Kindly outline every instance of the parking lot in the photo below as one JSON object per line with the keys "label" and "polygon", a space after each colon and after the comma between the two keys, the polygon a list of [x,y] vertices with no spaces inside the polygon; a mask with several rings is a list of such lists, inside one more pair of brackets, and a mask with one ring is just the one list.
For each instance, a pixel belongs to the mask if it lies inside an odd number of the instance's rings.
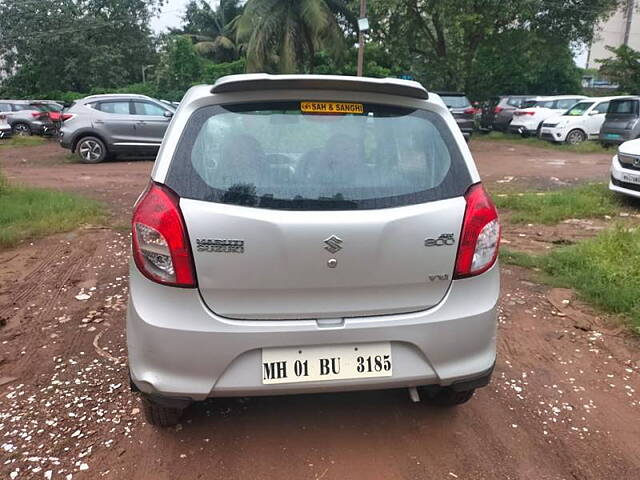
{"label": "parking lot", "polygon": [[[0,331],[0,451],[6,460],[0,467],[2,479],[17,471],[21,478],[115,478],[172,479],[185,477],[238,479],[271,478],[345,479],[352,478],[576,479],[639,478],[640,342],[615,321],[576,300],[572,291],[538,284],[530,270],[503,265],[498,361],[491,386],[478,391],[473,402],[450,411],[411,402],[405,390],[298,396],[214,400],[192,407],[179,427],[161,431],[144,423],[137,397],[129,391],[124,332],[129,247],[128,226],[132,204],[146,183],[152,161],[121,161],[92,165],[77,164],[52,141],[40,146],[1,149],[0,167],[11,182],[76,192],[103,202],[110,212],[105,226],[87,226],[70,233],[55,235],[0,252],[0,319],[7,323]],[[606,181],[610,154],[579,154],[500,142],[472,141],[472,150],[486,184],[492,193],[563,187],[589,181]],[[552,228],[535,225],[507,225],[505,229],[505,244],[527,241],[532,236],[537,244],[584,235],[585,228]]]}

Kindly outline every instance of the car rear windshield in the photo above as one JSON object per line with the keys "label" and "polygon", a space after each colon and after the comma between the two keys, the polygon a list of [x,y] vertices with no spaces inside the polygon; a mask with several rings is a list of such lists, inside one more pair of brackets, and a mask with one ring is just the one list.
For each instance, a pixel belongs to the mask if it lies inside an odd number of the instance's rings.
{"label": "car rear windshield", "polygon": [[320,102],[273,102],[267,103],[202,107],[188,121],[169,169],[166,183],[183,198],[254,207],[293,210],[338,210],[383,208],[414,204],[464,195],[471,182],[469,172],[451,131],[441,116],[429,111],[368,104]]}
{"label": "car rear windshield", "polygon": [[445,104],[449,108],[465,108],[470,106],[470,103],[466,96],[462,96],[458,95],[455,96],[441,95],[441,98]]}
{"label": "car rear windshield", "polygon": [[627,99],[625,100],[611,100],[607,114],[638,114],[638,100],[634,99]]}

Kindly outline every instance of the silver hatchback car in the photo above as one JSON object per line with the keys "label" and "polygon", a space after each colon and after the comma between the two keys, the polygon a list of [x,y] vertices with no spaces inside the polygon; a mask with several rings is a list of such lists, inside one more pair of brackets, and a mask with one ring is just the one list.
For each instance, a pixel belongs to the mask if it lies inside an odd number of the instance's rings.
{"label": "silver hatchback car", "polygon": [[440,405],[457,405],[470,399],[475,389],[488,383],[496,358],[496,315],[499,292],[498,252],[500,231],[496,209],[485,191],[464,138],[443,101],[414,81],[333,76],[252,74],[224,77],[211,86],[193,87],[184,98],[164,138],[148,186],[134,207],[127,333],[131,386],[142,394],[146,418],[155,425],[175,424],[188,403],[213,397],[290,394],[408,387],[413,400],[425,397]]}

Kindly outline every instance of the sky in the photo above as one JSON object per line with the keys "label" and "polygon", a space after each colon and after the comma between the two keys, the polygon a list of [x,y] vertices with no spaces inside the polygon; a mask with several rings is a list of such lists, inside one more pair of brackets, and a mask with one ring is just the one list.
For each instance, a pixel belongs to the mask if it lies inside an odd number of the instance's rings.
{"label": "sky", "polygon": [[[185,7],[189,0],[168,0],[162,8],[162,11],[159,17],[154,18],[151,23],[153,30],[157,33],[165,31],[171,27],[179,27],[181,24],[181,18],[184,13]],[[218,1],[212,1],[211,4],[216,4]]]}

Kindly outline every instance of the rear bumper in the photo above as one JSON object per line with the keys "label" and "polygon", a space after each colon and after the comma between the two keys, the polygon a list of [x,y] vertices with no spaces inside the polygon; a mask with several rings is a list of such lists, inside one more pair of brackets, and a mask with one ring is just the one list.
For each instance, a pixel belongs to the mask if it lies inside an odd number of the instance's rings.
{"label": "rear bumper", "polygon": [[54,135],[56,130],[55,124],[54,123],[38,121],[33,121],[30,125],[33,134],[44,135]]}
{"label": "rear bumper", "polygon": [[465,136],[468,135],[470,136],[474,129],[474,120],[472,119],[456,119],[457,124],[460,129]]}
{"label": "rear bumper", "polygon": [[[216,316],[203,303],[197,290],[165,287],[151,282],[140,274],[135,266],[131,266],[129,303],[127,318],[127,339],[131,379],[136,388],[150,395],[201,400],[209,397],[286,394],[394,388],[427,385],[463,385],[486,384],[496,357],[496,323],[499,292],[499,269],[497,264],[491,270],[475,278],[454,281],[443,301],[430,310],[408,314],[346,319],[337,326],[323,327],[313,320],[257,321],[230,320]],[[271,347],[369,343],[391,341],[393,372],[391,377],[272,385],[262,385],[261,349]]]}
{"label": "rear bumper", "polygon": [[516,125],[510,124],[508,129],[509,133],[518,134],[522,134],[535,135],[537,134],[537,130],[536,128],[532,129],[527,127],[528,126],[520,125]]}
{"label": "rear bumper", "polygon": [[633,135],[633,131],[629,130],[622,130],[618,131],[601,131],[599,134],[599,140],[601,143],[614,144],[620,144],[630,140],[634,139]]}

